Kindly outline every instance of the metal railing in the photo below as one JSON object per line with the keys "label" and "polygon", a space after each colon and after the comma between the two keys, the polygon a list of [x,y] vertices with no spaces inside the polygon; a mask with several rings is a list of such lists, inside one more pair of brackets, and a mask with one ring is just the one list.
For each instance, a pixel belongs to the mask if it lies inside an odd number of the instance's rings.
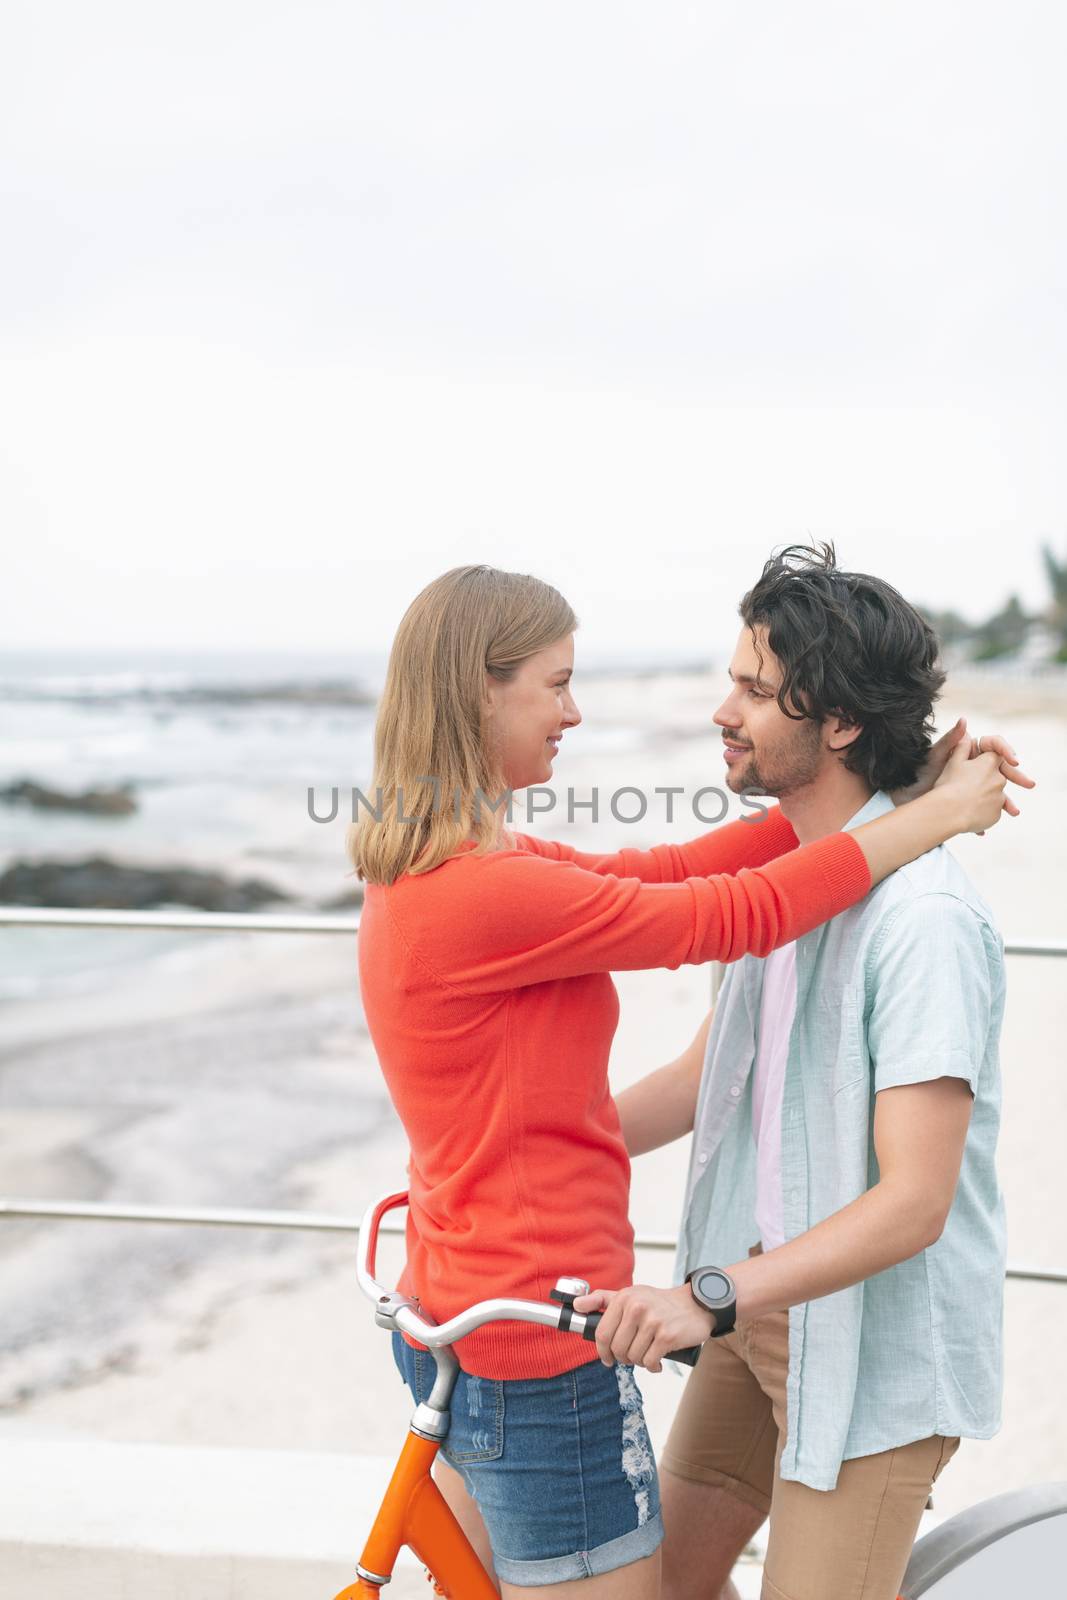
{"label": "metal railing", "polygon": [[294,933],[352,933],[358,931],[359,918],[309,914],[292,915],[164,911],[135,911],[7,906],[0,905],[0,926],[20,926],[60,928],[98,928],[102,927],[194,931],[238,931]]}
{"label": "metal railing", "polygon": [[[0,926],[95,928],[99,927],[197,931],[228,931],[346,934],[358,932],[359,917],[313,914],[281,915],[250,913],[234,913],[102,910],[96,909],[44,908],[0,905]],[[1007,941],[1004,947],[1006,956],[1067,957],[1067,941],[1030,939]]]}
{"label": "metal railing", "polygon": [[[72,1202],[0,1196],[0,1217],[31,1219],[59,1219],[285,1230],[359,1235],[359,1218],[319,1213],[265,1209],[185,1208],[99,1202]],[[93,910],[0,906],[0,926],[154,928],[221,932],[226,931],[351,934],[358,931],[358,918],[315,915]],[[1020,940],[1005,942],[1005,955],[1028,957],[1067,957],[1067,941]],[[1067,1284],[1067,1271],[1008,1264],[1007,1279]],[[637,1235],[634,1247],[650,1251],[676,1250],[677,1240],[669,1235]],[[389,1223],[382,1232],[403,1234],[403,1227]]]}
{"label": "metal railing", "polygon": [[[277,1230],[336,1233],[358,1236],[361,1224],[357,1218],[323,1213],[263,1209],[205,1208],[177,1208],[144,1205],[11,1199],[0,1197],[0,1217],[88,1220],[246,1228],[257,1227]],[[1067,1271],[1009,1264],[1005,1276],[1010,1279],[1040,1282],[1067,1283]],[[675,1251],[678,1240],[671,1235],[637,1234],[634,1240],[635,1249],[654,1252]],[[405,1235],[403,1225],[382,1222],[379,1231],[384,1234]]]}

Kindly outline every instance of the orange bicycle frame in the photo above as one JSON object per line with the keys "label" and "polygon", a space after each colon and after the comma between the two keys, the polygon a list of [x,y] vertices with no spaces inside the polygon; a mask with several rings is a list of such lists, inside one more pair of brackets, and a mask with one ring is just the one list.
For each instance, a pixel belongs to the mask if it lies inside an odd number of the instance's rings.
{"label": "orange bicycle frame", "polygon": [[371,1204],[360,1223],[359,1287],[375,1305],[375,1320],[381,1328],[406,1331],[396,1318],[410,1311],[407,1331],[438,1335],[437,1381],[427,1400],[418,1405],[405,1443],[357,1567],[357,1580],[338,1593],[334,1600],[355,1600],[359,1597],[379,1596],[383,1585],[389,1582],[400,1550],[405,1544],[428,1570],[439,1594],[454,1600],[499,1600],[496,1588],[433,1479],[431,1469],[448,1427],[448,1408],[459,1366],[454,1354],[445,1355],[442,1347],[463,1334],[463,1319],[481,1311],[483,1320],[516,1318],[588,1335],[599,1319],[572,1313],[573,1298],[589,1289],[584,1280],[561,1278],[552,1294],[557,1305],[506,1299],[480,1303],[438,1330],[414,1314],[415,1302],[385,1289],[374,1277],[378,1232],[386,1212],[407,1204],[408,1194],[399,1191]]}
{"label": "orange bicycle frame", "polygon": [[359,1597],[381,1596],[381,1583],[389,1581],[401,1547],[407,1545],[435,1579],[437,1593],[458,1600],[498,1600],[498,1592],[431,1476],[432,1464],[440,1447],[439,1441],[427,1439],[411,1431],[406,1440],[359,1563],[360,1577],[336,1596],[334,1600],[355,1600]]}

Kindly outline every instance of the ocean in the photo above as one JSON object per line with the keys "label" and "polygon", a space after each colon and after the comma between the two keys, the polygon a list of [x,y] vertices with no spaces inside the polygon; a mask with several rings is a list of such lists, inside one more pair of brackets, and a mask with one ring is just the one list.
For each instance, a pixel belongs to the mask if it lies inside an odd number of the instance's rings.
{"label": "ocean", "polygon": [[[344,818],[328,825],[310,820],[307,791],[369,781],[374,701],[385,660],[372,657],[74,652],[0,656],[3,729],[0,739],[0,787],[26,779],[66,792],[133,783],[138,809],[129,816],[39,810],[23,803],[0,805],[0,871],[17,859],[69,859],[102,854],[125,863],[189,866],[268,881],[308,909],[351,888],[344,850]],[[19,931],[2,935],[0,999],[85,989],[116,964],[169,958],[186,945],[180,933]],[[326,686],[339,682],[365,691],[371,703],[346,705],[323,699]]]}
{"label": "ocean", "polygon": [[[68,793],[132,783],[138,806],[132,815],[115,817],[36,809],[24,803],[0,805],[0,873],[15,860],[73,859],[100,854],[131,864],[188,866],[267,881],[291,898],[293,910],[316,910],[355,887],[343,844],[353,788],[370,791],[374,709],[387,669],[385,653],[70,651],[0,652],[0,788],[27,779]],[[0,931],[0,1000],[87,991],[119,964],[187,959],[189,936],[163,932]],[[641,718],[621,715],[581,732],[584,752],[623,751],[642,740]],[[598,656],[585,664],[592,678],[662,673],[687,664],[634,653]]]}

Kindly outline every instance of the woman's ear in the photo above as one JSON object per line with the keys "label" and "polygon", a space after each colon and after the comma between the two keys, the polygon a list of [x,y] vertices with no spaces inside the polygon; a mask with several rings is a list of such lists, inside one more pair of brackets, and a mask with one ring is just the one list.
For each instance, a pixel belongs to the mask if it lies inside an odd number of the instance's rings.
{"label": "woman's ear", "polygon": [[499,698],[503,685],[486,670],[483,681],[483,709],[487,715],[491,714],[496,708],[499,702]]}
{"label": "woman's ear", "polygon": [[496,708],[495,697],[493,691],[492,681],[488,677],[483,691],[481,708],[482,712],[483,722],[491,722]]}

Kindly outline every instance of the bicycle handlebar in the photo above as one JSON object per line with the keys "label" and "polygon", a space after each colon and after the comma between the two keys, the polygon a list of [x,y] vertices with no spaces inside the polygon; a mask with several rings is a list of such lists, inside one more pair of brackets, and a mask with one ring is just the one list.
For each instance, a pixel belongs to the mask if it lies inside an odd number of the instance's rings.
{"label": "bicycle handlebar", "polygon": [[[703,1346],[698,1346],[668,1352],[662,1359],[676,1362],[695,1367]],[[595,1341],[597,1329],[602,1319],[602,1312],[585,1313],[581,1337],[591,1341]],[[573,1313],[576,1321],[581,1314]],[[572,1324],[572,1331],[578,1331]]]}
{"label": "bicycle handlebar", "polygon": [[[499,1298],[477,1303],[440,1325],[427,1322],[410,1303],[399,1303],[392,1308],[392,1319],[398,1327],[432,1350],[451,1344],[489,1322],[499,1320],[517,1320],[553,1327],[576,1334],[593,1343],[602,1317],[600,1312],[578,1313],[566,1304]],[[367,1209],[360,1223],[357,1273],[360,1289],[374,1302],[390,1301],[393,1297],[375,1278],[378,1233],[383,1216],[390,1210],[408,1205],[407,1192],[398,1192],[381,1198]],[[666,1358],[694,1366],[701,1350],[698,1346],[668,1354]]]}

